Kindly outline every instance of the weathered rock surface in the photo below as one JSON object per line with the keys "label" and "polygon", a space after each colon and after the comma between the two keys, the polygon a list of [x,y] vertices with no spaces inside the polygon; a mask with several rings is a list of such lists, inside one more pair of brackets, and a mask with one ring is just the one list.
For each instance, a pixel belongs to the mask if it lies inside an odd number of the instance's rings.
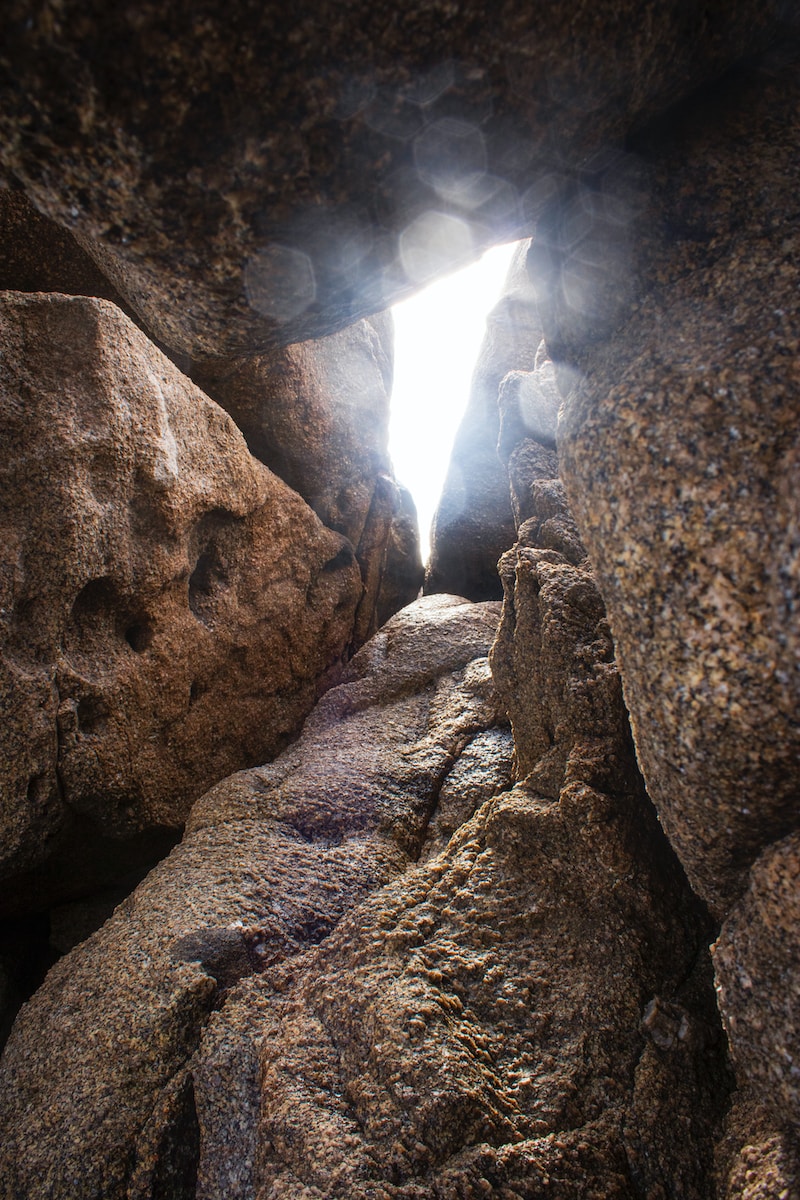
{"label": "weathered rock surface", "polygon": [[110,300],[120,307],[124,306],[122,299],[91,258],[68,230],[48,219],[36,210],[22,191],[0,187],[0,289],[28,292],[50,292],[87,295]]}
{"label": "weathered rock surface", "polygon": [[179,0],[168,9],[149,0],[118,8],[99,0],[66,0],[31,11],[25,0],[3,5],[0,42],[0,163],[22,183],[38,209],[80,234],[110,280],[160,342],[195,359],[260,353],[276,340],[288,344],[330,333],[371,312],[383,310],[405,291],[480,247],[528,228],[560,177],[597,147],[622,135],[760,45],[787,4],[713,0],[697,12],[678,0],[643,9],[639,0],[604,0],[591,6],[507,4],[490,12],[481,0],[409,2],[397,14],[366,0],[343,5],[260,6]]}
{"label": "weathered rock surface", "polygon": [[232,421],[174,368],[114,306],[105,301],[4,293],[2,303],[0,526],[2,753],[2,905],[38,908],[125,868],[124,855],[152,856],[159,831],[179,829],[197,792],[234,769],[263,760],[285,745],[315,701],[320,678],[348,642],[362,585],[348,542],[326,528],[295,493],[251,457]]}
{"label": "weathered rock surface", "polygon": [[487,327],[472,379],[469,402],[454,442],[449,468],[432,526],[430,562],[426,574],[425,589],[427,593],[452,591],[475,600],[502,598],[502,588],[497,569],[498,560],[514,540],[515,530],[509,495],[508,473],[497,452],[499,430],[498,391],[503,377],[511,370],[533,368],[541,333],[541,325],[526,267],[527,242],[516,249],[505,283],[502,297],[487,318]]}
{"label": "weathered rock surface", "polygon": [[[649,182],[649,207],[641,221],[648,231],[631,263],[629,292],[638,302],[607,341],[593,344],[598,330],[573,307],[575,322],[560,345],[571,345],[581,374],[566,404],[559,440],[569,495],[596,568],[616,639],[640,763],[662,822],[695,887],[722,915],[746,886],[748,869],[763,848],[797,827],[800,786],[800,662],[795,618],[800,595],[797,494],[800,453],[796,415],[800,256],[797,239],[784,223],[796,206],[800,177],[796,151],[800,106],[796,45],[786,41],[775,57],[735,76],[726,86],[641,142],[637,171]],[[602,251],[615,198],[612,172],[594,239],[590,220],[580,253],[598,262],[599,293],[588,287],[585,312],[605,293]],[[562,235],[560,275],[548,277],[544,291],[563,309],[575,265]],[[551,247],[565,229],[563,212],[550,222]],[[619,263],[612,254],[610,279]]]}
{"label": "weathered rock surface", "polygon": [[[177,366],[235,419],[252,453],[305,499],[325,525],[346,536],[355,548],[364,587],[351,645],[360,645],[391,615],[415,599],[422,584],[415,511],[409,495],[394,480],[387,445],[393,358],[393,336],[391,315],[384,312],[330,337],[246,359],[194,363],[184,355],[172,355]],[[106,298],[125,308],[121,297],[70,232],[38,213],[20,190],[0,189],[0,290],[50,292]],[[131,309],[126,314],[140,323]]]}
{"label": "weathered rock surface", "polygon": [[[259,1014],[283,963],[308,945],[319,942],[363,896],[418,857],[439,794],[465,752],[481,761],[478,739],[502,723],[485,658],[499,617],[498,605],[474,606],[449,596],[425,599],[396,617],[349,664],[342,683],[324,696],[297,742],[271,765],[238,774],[216,785],[193,809],[183,842],[86,943],[61,960],[20,1015],[3,1058],[0,1091],[0,1196],[111,1200],[119,1196],[195,1196],[248,1195],[256,1133],[249,1106],[261,1036],[272,1036],[266,1020],[253,1041],[252,1013]],[[504,785],[509,773],[508,738],[505,753],[491,755],[472,801],[478,803]],[[247,1039],[233,1037],[244,1004]]]}
{"label": "weathered rock surface", "polygon": [[375,616],[378,629],[395,613],[419,596],[424,577],[424,569],[421,557],[419,524],[416,506],[409,490],[398,484],[399,497],[389,532]]}
{"label": "weathered rock surface", "polygon": [[[391,315],[384,312],[331,336],[243,360],[205,363],[192,371],[195,381],[235,419],[253,453],[300,494],[328,527],[346,536],[354,547],[365,587],[356,618],[352,645],[357,648],[379,628],[378,605],[384,620],[416,598],[422,582],[422,569],[417,567],[411,516],[394,476],[388,453],[389,399],[393,365],[393,331]],[[382,598],[381,591],[387,569],[393,575]],[[398,537],[412,545],[400,553]]]}
{"label": "weathered rock surface", "polygon": [[[498,670],[498,648],[507,642],[528,643],[527,664],[543,649],[548,660],[561,756],[556,766],[540,738],[552,716],[543,707],[514,733],[535,767],[515,788],[485,802],[442,851],[370,896],[321,944],[236,995],[214,1024],[206,1043],[216,1072],[204,1071],[197,1105],[209,1160],[201,1160],[197,1196],[343,1198],[391,1197],[419,1200],[443,1196],[708,1197],[712,1189],[714,1138],[730,1086],[706,947],[710,927],[655,819],[636,769],[608,634],[596,628],[603,609],[590,575],[549,550],[538,550],[543,563],[561,571],[562,594],[582,593],[567,634],[530,609],[553,610],[552,597],[522,590],[513,600],[527,621],[515,620],[509,594],[492,660],[502,695],[515,703],[518,681]],[[236,1086],[247,1046],[259,1045],[246,1107],[239,1103],[221,1121],[215,1097]],[[256,1131],[226,1154],[224,1132],[242,1109]],[[467,751],[451,775],[459,791],[481,777]],[[251,1147],[252,1172],[236,1173],[243,1141]],[[532,643],[528,630],[537,625],[545,633]]]}
{"label": "weathered rock surface", "polygon": [[753,866],[749,888],[727,918],[714,949],[714,962],[719,1000],[741,1088],[755,1097],[764,1115],[769,1115],[779,1131],[787,1128],[794,1133],[795,1156],[797,1152],[796,1132],[800,1124],[800,957],[800,835],[795,834],[767,850]]}
{"label": "weathered rock surface", "polygon": [[393,366],[393,335],[391,314],[384,313],[325,338],[249,359],[204,364],[197,369],[195,382],[232,415],[244,435],[251,452],[303,496],[324,523],[358,545],[372,500],[376,474],[391,474],[387,448],[389,405]]}

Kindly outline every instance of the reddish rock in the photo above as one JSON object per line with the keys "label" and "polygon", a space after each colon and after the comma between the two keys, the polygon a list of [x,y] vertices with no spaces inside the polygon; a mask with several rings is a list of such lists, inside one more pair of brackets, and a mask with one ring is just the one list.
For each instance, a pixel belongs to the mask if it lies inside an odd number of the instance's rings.
{"label": "reddish rock", "polygon": [[738,1080],[743,1089],[756,1097],[764,1112],[773,1114],[773,1121],[797,1131],[800,1119],[800,835],[796,833],[764,852],[752,869],[748,890],[726,919],[713,953],[720,1010],[727,1030]]}
{"label": "reddish rock", "polygon": [[[194,380],[234,417],[252,452],[300,494],[328,527],[348,538],[356,553],[364,588],[354,627],[352,648],[360,647],[390,615],[416,598],[422,581],[415,521],[395,481],[388,452],[389,401],[393,364],[393,332],[390,314],[382,314],[325,338],[276,350],[249,360],[209,362],[193,369]],[[393,574],[381,596],[384,575],[388,570]],[[408,545],[401,549],[399,539]]]}
{"label": "reddish rock", "polygon": [[2,903],[7,906],[48,903],[48,898],[87,886],[106,860],[149,832],[179,828],[198,791],[233,769],[264,760],[285,745],[316,698],[321,677],[349,642],[361,583],[349,544],[323,525],[295,493],[250,456],[232,420],[177,371],[114,306],[104,301],[6,293],[2,299],[1,423],[3,439],[0,583],[3,811]]}
{"label": "reddish rock", "polygon": [[[364,586],[351,646],[356,649],[383,621],[417,597],[423,577],[414,504],[395,483],[388,453],[389,396],[392,382],[393,338],[391,316],[382,313],[332,336],[247,359],[197,364],[178,354],[172,359],[203,391],[234,417],[252,452],[303,497],[327,526],[348,537],[356,551]],[[107,298],[125,308],[117,292],[73,235],[36,211],[21,191],[0,188],[0,288],[30,292],[51,292]]]}

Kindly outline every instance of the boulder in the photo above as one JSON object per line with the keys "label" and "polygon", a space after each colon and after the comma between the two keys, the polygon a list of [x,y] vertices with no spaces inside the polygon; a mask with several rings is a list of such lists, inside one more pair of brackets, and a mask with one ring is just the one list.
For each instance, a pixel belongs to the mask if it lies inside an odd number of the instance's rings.
{"label": "boulder", "polygon": [[[213,787],[193,808],[182,843],[117,910],[104,927],[59,962],[17,1020],[0,1067],[0,1196],[73,1200],[153,1196],[248,1195],[258,1141],[256,1068],[261,1037],[272,1035],[263,1011],[283,965],[322,940],[367,893],[404,869],[419,855],[438,800],[465,752],[482,763],[479,738],[505,723],[496,701],[485,656],[496,628],[499,605],[474,606],[449,596],[424,599],[394,618],[348,665],[339,684],[321,700],[296,743],[267,766],[234,775]],[[477,804],[507,782],[510,751],[490,755],[472,799]]]}
{"label": "boulder", "polygon": [[[234,417],[252,453],[302,496],[326,525],[347,537],[356,550],[364,587],[352,643],[355,649],[391,615],[417,597],[422,581],[415,511],[407,493],[395,483],[388,453],[389,398],[392,381],[393,337],[391,315],[379,314],[335,335],[298,346],[283,347],[251,359],[215,360],[199,365],[183,355],[173,355],[173,360],[206,394]],[[30,292],[51,292],[107,298],[140,323],[73,234],[38,213],[20,190],[0,189],[0,288]]]}
{"label": "boulder", "polygon": [[355,547],[362,535],[374,492],[376,475],[392,473],[387,448],[390,396],[393,370],[393,329],[390,313],[359,322],[337,334],[249,359],[208,363],[196,367],[195,382],[234,417],[252,453],[299,493],[327,526],[344,535]]}
{"label": "boulder", "polygon": [[11,0],[0,20],[0,166],[26,189],[37,209],[74,231],[157,340],[191,359],[246,356],[330,333],[374,312],[489,244],[527,231],[558,182],[597,148],[620,137],[769,39],[786,4],[778,0],[712,0],[697,12],[677,0],[642,9],[640,0],[604,0],[591,6],[560,4],[535,9],[519,0],[490,12],[482,1],[409,0],[398,14],[368,0],[286,8],[176,0],[167,11],[152,0],[117,7],[100,0],[70,0],[32,13],[24,0]]}
{"label": "boulder", "polygon": [[6,452],[0,468],[0,705],[2,709],[3,846],[0,904],[6,911],[43,907],[104,882],[171,845],[199,791],[227,773],[275,755],[295,732],[350,638],[362,584],[350,544],[324,527],[300,497],[251,456],[232,420],[183,376],[112,303],[103,300],[3,293],[0,427]]}
{"label": "boulder", "polygon": [[[605,292],[602,252],[612,209],[621,223],[629,207],[614,208],[614,177],[631,178],[623,163],[612,165],[594,233],[588,221],[580,253],[598,263],[599,293],[588,287],[563,337],[559,325],[578,266],[564,236],[564,210],[552,214],[545,235],[557,272],[544,278],[543,300],[554,299],[546,320],[574,372],[559,434],[562,469],[572,505],[594,563],[616,641],[639,761],[662,823],[695,888],[721,917],[747,886],[749,868],[762,850],[797,827],[800,675],[795,617],[800,591],[796,486],[800,453],[796,415],[799,259],[794,237],[780,233],[800,185],[795,149],[800,111],[796,43],[787,42],[776,55],[736,74],[727,84],[641,138],[637,176],[648,181],[647,205],[628,229],[643,228],[628,276],[633,309],[615,310],[619,325],[603,342],[591,315]],[[620,264],[612,254],[610,279]]]}
{"label": "boulder", "polygon": [[419,596],[422,588],[424,572],[421,556],[419,526],[416,506],[409,490],[398,484],[399,496],[390,527],[383,568],[375,618],[377,629],[384,625],[389,617]]}
{"label": "boulder", "polygon": [[120,295],[68,229],[53,222],[36,210],[21,190],[0,187],[0,289],[28,292],[54,292],[72,295],[85,295],[108,299],[124,309],[125,305]]}
{"label": "boulder", "polygon": [[159,1195],[236,1200],[422,1198],[458,1193],[569,1196],[709,1195],[713,1128],[725,1104],[728,1082],[709,978],[695,964],[709,927],[645,799],[629,747],[576,728],[558,796],[543,796],[531,776],[509,791],[509,743],[484,656],[494,632],[498,608],[436,595],[403,611],[360,651],[308,720],[300,739],[272,764],[221,781],[194,807],[183,842],[92,937],[60,962],[17,1021],[0,1069],[0,1195],[53,1200],[146,1200]]}
{"label": "boulder", "polygon": [[[244,434],[251,452],[301,494],[325,525],[348,538],[355,550],[364,588],[355,623],[352,646],[356,650],[388,617],[416,598],[422,581],[415,517],[395,482],[388,452],[389,401],[393,367],[393,329],[391,315],[386,313],[361,321],[337,334],[248,359],[205,363],[192,369],[193,379],[232,416]],[[390,569],[393,576],[381,598],[384,573]],[[398,537],[409,543],[401,552]]]}
{"label": "boulder", "polygon": [[[519,683],[502,670],[503,645],[516,640],[523,671],[543,651],[551,674],[552,713],[539,712],[542,725],[554,718],[561,753],[558,762],[512,711],[520,782],[486,801],[443,845],[432,821],[421,863],[373,893],[315,948],[233,997],[204,1044],[195,1092],[201,1136],[197,1196],[363,1200],[377,1196],[416,1200],[452,1195],[538,1197],[709,1196],[714,1183],[714,1138],[732,1085],[714,1002],[707,942],[711,926],[661,831],[637,771],[608,634],[595,628],[603,606],[586,566],[580,571],[554,552],[539,550],[543,563],[560,570],[582,599],[567,627],[540,617],[538,642],[529,638],[534,608],[553,609],[545,588],[507,595],[491,660],[501,696],[512,705]],[[489,730],[477,738],[452,772],[453,793],[485,795]],[[219,1100],[235,1089],[249,1062],[248,1102]],[[249,1137],[240,1128],[232,1146],[227,1130],[244,1110]],[[518,760],[524,746],[532,768]]]}
{"label": "boulder", "polygon": [[508,473],[497,452],[499,430],[498,393],[502,379],[511,370],[533,367],[541,335],[540,322],[526,268],[527,242],[516,249],[500,300],[487,318],[486,333],[479,352],[464,417],[457,433],[442,494],[434,517],[431,536],[431,555],[425,582],[426,593],[454,591],[476,600],[502,597],[502,588],[496,567],[500,556],[513,543],[515,531],[509,495]]}
{"label": "boulder", "polygon": [[798,997],[800,993],[800,947],[798,933],[800,926],[800,836],[796,833],[766,850],[753,866],[747,891],[727,917],[713,951],[719,1001],[741,1088],[756,1099],[763,1114],[770,1114],[776,1130],[786,1127],[796,1132],[800,1121],[800,1024],[798,1020]]}

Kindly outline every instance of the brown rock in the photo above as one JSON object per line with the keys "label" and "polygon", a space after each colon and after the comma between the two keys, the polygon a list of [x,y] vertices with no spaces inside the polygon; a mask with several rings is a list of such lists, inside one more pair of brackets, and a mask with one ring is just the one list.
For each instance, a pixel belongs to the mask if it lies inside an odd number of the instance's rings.
{"label": "brown rock", "polygon": [[425,278],[486,245],[526,229],[563,174],[603,142],[619,138],[769,38],[783,4],[712,0],[698,14],[679,0],[648,7],[644,16],[639,0],[604,0],[591,6],[507,4],[497,13],[478,0],[453,5],[415,0],[397,14],[367,0],[295,9],[208,3],[200,13],[194,0],[110,7],[104,0],[73,0],[32,12],[25,0],[5,4],[0,27],[0,161],[23,185],[38,209],[80,234],[108,277],[161,342],[196,359],[260,353],[277,340],[289,344],[332,332],[388,304]]}
{"label": "brown rock", "polygon": [[231,414],[243,433],[251,452],[301,495],[323,522],[357,546],[362,536],[374,493],[376,476],[392,474],[387,448],[393,357],[393,334],[390,314],[382,314],[330,336],[251,359],[203,364],[196,369],[195,382]]}
{"label": "brown rock", "polygon": [[794,615],[800,595],[796,482],[800,455],[796,415],[799,277],[798,241],[784,225],[800,186],[796,149],[799,105],[796,50],[790,41],[773,58],[737,75],[711,100],[706,97],[643,140],[639,152],[652,188],[641,256],[631,277],[637,304],[606,344],[595,345],[592,325],[573,324],[562,344],[577,347],[573,359],[582,371],[565,407],[559,442],[568,493],[596,568],[617,645],[639,760],[662,822],[697,891],[722,915],[746,886],[748,869],[763,848],[796,828],[800,749],[797,715],[800,687]]}
{"label": "brown rock", "polygon": [[[591,577],[552,551],[519,548],[520,591],[507,597],[492,661],[501,694],[508,698],[524,782],[485,803],[439,854],[372,895],[317,949],[309,951],[234,1006],[227,1036],[242,1038],[242,1005],[250,1004],[250,1042],[260,1046],[246,1113],[258,1130],[248,1143],[256,1166],[231,1196],[426,1200],[449,1195],[541,1197],[709,1196],[713,1171],[713,1139],[730,1084],[704,947],[709,927],[647,803],[635,765],[607,630],[601,636],[602,604]],[[541,658],[548,678],[544,703],[519,719],[524,670]],[[513,680],[499,661],[511,640],[525,665]],[[529,560],[544,573],[540,588],[525,590]],[[549,721],[556,727],[555,753],[537,734]],[[459,789],[480,778],[461,758]],[[205,1200],[221,1190],[217,1183],[198,1192]]]}
{"label": "brown rock", "polygon": [[[417,597],[422,581],[415,510],[407,493],[395,486],[388,454],[389,395],[392,381],[393,336],[390,314],[379,314],[335,335],[306,344],[281,348],[251,359],[194,363],[184,355],[173,355],[173,361],[209,396],[234,417],[252,452],[309,503],[324,524],[347,537],[356,548],[364,588],[351,646],[355,649],[390,616]],[[30,292],[51,292],[109,298],[140,323],[73,235],[36,211],[21,191],[0,188],[0,288]]]}
{"label": "brown rock", "polygon": [[780,1124],[797,1131],[800,1120],[800,835],[794,834],[766,851],[752,868],[748,890],[728,916],[713,951],[719,1003],[731,1047],[738,1080]]}
{"label": "brown rock", "polygon": [[[329,337],[281,349],[248,360],[209,362],[193,369],[193,379],[234,418],[244,434],[250,450],[304,498],[324,524],[347,537],[355,549],[364,588],[354,626],[352,648],[358,649],[390,615],[416,598],[422,581],[415,516],[394,480],[388,452],[389,399],[393,365],[393,326],[388,312],[366,320]],[[385,572],[393,573],[383,590]]]}
{"label": "brown rock", "polygon": [[154,852],[153,838],[179,828],[197,792],[226,773],[272,755],[285,745],[316,698],[320,678],[349,641],[360,584],[349,543],[324,528],[299,497],[250,456],[232,421],[174,368],[114,306],[104,301],[6,293],[2,302],[2,466],[0,601],[3,810],[2,905],[40,907],[123,867],[126,854],[145,858]]}
{"label": "brown rock", "polygon": [[500,555],[512,544],[515,534],[507,471],[497,452],[499,428],[498,393],[502,379],[510,370],[533,367],[540,338],[540,323],[525,265],[526,242],[515,253],[505,282],[503,296],[487,318],[487,328],[473,375],[468,406],[456,436],[444,488],[433,520],[430,561],[426,574],[425,593],[454,591],[476,600],[502,597],[497,565]]}
{"label": "brown rock", "polygon": [[505,555],[500,564],[506,593],[502,624],[492,654],[492,670],[512,723],[519,777],[533,777],[538,793],[556,799],[562,787],[567,762],[577,743],[585,744],[590,755],[592,744],[600,755],[597,766],[611,754],[605,768],[616,774],[633,766],[629,755],[622,764],[617,760],[628,739],[628,728],[611,637],[602,601],[590,571],[569,564],[557,551],[526,547],[528,528],[523,527],[521,542]]}
{"label": "brown rock", "polygon": [[45,217],[35,209],[23,192],[9,188],[0,188],[0,289],[28,292],[55,292],[73,295],[78,294],[108,299],[124,309],[124,302],[91,258],[68,230]]}
{"label": "brown rock", "polygon": [[73,1200],[196,1195],[244,1195],[254,1162],[248,1147],[255,1133],[250,1108],[259,1039],[270,1031],[257,1025],[281,962],[327,937],[344,913],[419,854],[438,793],[477,736],[501,722],[485,657],[499,615],[495,605],[473,606],[449,596],[424,599],[395,618],[350,662],[341,685],[326,693],[295,744],[268,766],[235,775],[214,787],[193,809],[184,840],[92,938],[60,961],[18,1019],[0,1067],[0,1196]]}
{"label": "brown rock", "polygon": [[[654,992],[675,996],[692,937],[688,902],[642,864],[640,816],[586,786],[571,784],[559,803],[547,803],[523,784],[489,802],[454,836],[445,852],[371,896],[325,943],[276,977],[256,1021],[260,1039],[260,1115],[254,1189],[230,1192],[231,1196],[334,1198],[385,1197],[421,1200],[447,1195],[554,1197],[708,1196],[710,1118],[720,1102],[718,1066],[705,1038],[710,1024],[702,1006],[682,1010],[682,1035],[666,1048],[654,1048],[640,1023]],[[652,1115],[636,1093],[647,1071],[662,1075],[661,1136],[652,1136]]]}
{"label": "brown rock", "polygon": [[412,496],[407,488],[398,484],[399,498],[392,521],[387,544],[376,613],[376,621],[378,629],[395,613],[418,597],[423,584],[424,570],[421,558],[417,510]]}
{"label": "brown rock", "polygon": [[736,1094],[717,1153],[716,1195],[722,1200],[791,1200],[800,1193],[800,1161],[795,1128],[783,1126],[771,1105],[764,1106],[763,1097],[754,1095],[746,1089]]}

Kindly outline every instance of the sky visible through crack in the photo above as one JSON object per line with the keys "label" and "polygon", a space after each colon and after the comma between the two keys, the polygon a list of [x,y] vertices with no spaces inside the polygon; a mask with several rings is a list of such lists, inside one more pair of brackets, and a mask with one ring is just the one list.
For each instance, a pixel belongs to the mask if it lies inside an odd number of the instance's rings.
{"label": "sky visible through crack", "polygon": [[398,481],[410,489],[418,509],[423,561],[428,559],[430,526],[446,475],[453,441],[469,397],[471,378],[485,330],[486,317],[499,298],[516,244],[510,244],[489,249],[477,262],[431,284],[411,298],[393,307],[395,330],[395,358],[389,441],[389,448]]}

